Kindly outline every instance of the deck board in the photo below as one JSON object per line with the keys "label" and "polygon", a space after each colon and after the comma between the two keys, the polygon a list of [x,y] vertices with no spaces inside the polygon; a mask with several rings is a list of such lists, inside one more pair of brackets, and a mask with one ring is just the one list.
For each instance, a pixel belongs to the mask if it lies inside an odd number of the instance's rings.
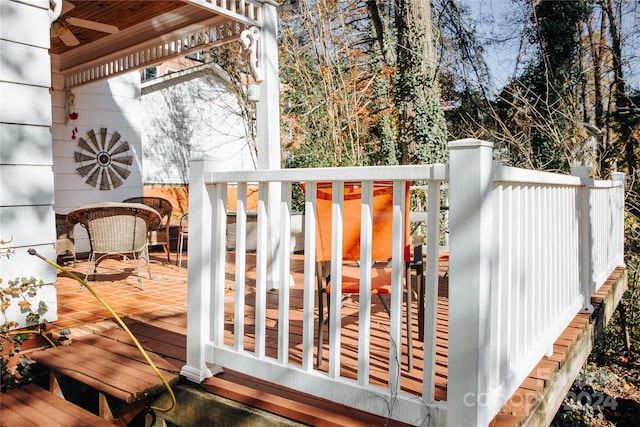
{"label": "deck board", "polygon": [[29,384],[1,395],[0,426],[23,427],[42,426],[61,427],[91,427],[114,426],[111,423],[73,404],[34,384]]}
{"label": "deck board", "polygon": [[[32,359],[55,372],[59,373],[88,385],[108,395],[129,403],[135,402],[150,394],[162,393],[164,386],[143,357],[135,347],[118,341],[104,339],[98,335],[91,335],[77,339],[71,346],[63,346],[35,352],[30,355]],[[178,378],[178,368],[159,356],[149,352],[150,358],[169,382],[176,382]],[[114,366],[119,367],[115,371]]]}
{"label": "deck board", "polygon": [[328,401],[262,382],[233,371],[226,371],[218,376],[206,379],[201,385],[208,391],[260,409],[277,413],[282,416],[310,425],[331,426],[368,426],[383,425],[400,427],[408,424],[393,422]]}

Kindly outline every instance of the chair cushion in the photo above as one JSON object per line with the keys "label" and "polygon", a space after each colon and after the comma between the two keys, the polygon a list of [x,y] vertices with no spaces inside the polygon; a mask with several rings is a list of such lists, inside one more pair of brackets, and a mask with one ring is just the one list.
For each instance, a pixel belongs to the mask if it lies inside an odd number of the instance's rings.
{"label": "chair cushion", "polygon": [[[391,268],[371,268],[371,288],[373,294],[391,294]],[[355,294],[359,293],[360,273],[360,268],[355,266],[343,265],[342,274],[342,294]],[[326,288],[328,295],[331,291],[331,283],[329,283]]]}

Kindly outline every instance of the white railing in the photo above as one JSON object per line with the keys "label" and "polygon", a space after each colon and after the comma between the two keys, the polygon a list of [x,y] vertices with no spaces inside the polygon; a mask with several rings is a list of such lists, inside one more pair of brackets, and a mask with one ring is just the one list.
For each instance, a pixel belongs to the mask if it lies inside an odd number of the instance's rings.
{"label": "white railing", "polygon": [[[500,409],[545,354],[552,354],[553,343],[583,306],[579,268],[580,258],[577,197],[581,180],[575,177],[501,167],[495,167],[491,195],[493,209],[491,272],[487,306],[490,360],[489,398],[480,397],[491,407],[487,415],[492,416]],[[469,396],[466,401],[476,401]]]}
{"label": "white railing", "polygon": [[[467,140],[450,142],[450,165],[215,172],[205,159],[190,162],[190,256],[188,293],[187,362],[181,373],[197,383],[213,373],[213,366],[231,369],[359,409],[418,425],[428,418],[433,425],[487,425],[578,312],[588,308],[589,296],[622,261],[622,180],[593,182],[585,178],[496,166],[492,161],[492,145],[483,141]],[[369,293],[361,292],[357,380],[341,377],[340,310],[331,310],[328,373],[314,368],[315,290],[315,183],[330,180],[338,189],[343,181],[363,182],[362,224],[371,224],[367,185],[374,180],[394,181],[394,242],[403,242],[404,182],[428,183],[428,200],[424,358],[421,397],[400,390],[400,346],[389,345],[387,386],[373,385],[369,377],[369,332],[370,304],[363,303]],[[447,402],[434,399],[437,280],[438,255],[440,228],[440,184],[448,181],[450,262],[449,270],[448,369]],[[301,181],[307,186],[305,205],[304,280],[301,361],[292,363],[289,356],[290,312],[290,249],[289,236],[292,186]],[[227,185],[237,185],[234,320],[233,341],[225,340],[225,296]],[[249,182],[259,188],[255,278],[255,303],[249,310],[245,293],[247,192]],[[402,342],[402,294],[403,246],[397,244],[392,261],[393,285],[389,333],[389,343]],[[278,287],[277,357],[268,357],[267,340],[267,291]],[[255,346],[248,352],[244,330],[248,323],[254,328]],[[371,230],[363,226],[361,245],[370,256]],[[332,307],[340,307],[340,292],[332,292]],[[332,263],[331,277],[340,277],[340,263]],[[339,245],[341,226],[335,227],[332,243]],[[334,206],[339,213],[342,203],[336,198]]]}
{"label": "white railing", "polygon": [[[594,182],[584,176],[584,170],[576,170],[576,177],[497,166],[492,163],[492,144],[483,141],[463,140],[450,143],[449,186],[450,222],[449,327],[447,425],[487,425],[545,354],[551,351],[554,342],[578,312],[590,309],[590,296],[608,277],[616,266],[623,264],[622,254],[624,237],[620,225],[623,218],[622,180]],[[617,202],[595,207],[595,193],[607,187]],[[600,235],[599,226],[617,224],[608,237],[597,240],[592,236]],[[602,209],[607,220],[598,220],[596,212]],[[597,257],[606,257],[606,262],[597,262]]]}
{"label": "white railing", "polygon": [[[444,165],[427,166],[316,169],[312,170],[293,169],[272,171],[210,172],[205,161],[190,163],[190,228],[195,237],[190,242],[188,333],[188,364],[182,371],[189,378],[200,382],[208,373],[208,364],[218,365],[367,411],[388,416],[389,407],[393,407],[392,417],[416,424],[429,411],[436,414],[439,403],[425,404],[414,396],[400,392],[400,346],[389,345],[388,387],[372,385],[368,374],[369,364],[367,348],[369,329],[366,325],[359,329],[359,354],[363,355],[359,363],[357,380],[350,380],[340,375],[340,336],[341,310],[332,309],[330,324],[329,368],[327,374],[315,368],[314,334],[317,320],[314,314],[316,285],[315,274],[315,184],[320,181],[331,181],[335,185],[342,181],[361,181],[364,187],[375,180],[394,181],[394,233],[404,237],[404,193],[406,181],[428,180],[436,184],[447,179]],[[302,362],[297,364],[289,362],[290,303],[289,274],[290,239],[280,239],[279,250],[271,251],[268,238],[269,233],[288,236],[291,216],[291,186],[298,182],[304,182],[307,188],[305,201],[304,312],[302,328]],[[224,312],[225,266],[225,236],[227,212],[227,186],[230,182],[238,187],[238,196],[236,212],[234,331],[234,343],[224,343],[224,323],[229,314]],[[247,187],[248,183],[257,184],[259,191],[257,222],[255,306],[251,317],[245,311],[245,267],[246,263]],[[402,274],[404,267],[404,246],[400,237],[392,259],[393,289],[392,293],[389,338],[390,343],[402,343]],[[279,287],[278,320],[278,358],[266,357],[266,292],[273,287]],[[244,331],[247,322],[255,326],[255,350],[246,352]],[[362,323],[371,318],[371,305],[362,301],[370,294],[362,291],[359,306]],[[363,248],[367,248],[371,257],[371,228],[363,227]],[[331,295],[333,307],[340,307],[340,293],[333,291]],[[341,250],[341,237],[333,235],[334,250]],[[337,269],[342,263],[332,263],[332,277],[341,277]],[[425,330],[435,331],[435,325],[426,321]],[[364,217],[363,224],[372,224],[372,219]],[[365,208],[368,200],[366,190],[363,197]],[[339,286],[334,279],[333,289]]]}
{"label": "white railing", "polygon": [[589,197],[589,204],[593,244],[591,246],[592,251],[593,275],[590,291],[592,293],[599,289],[616,267],[623,263],[624,250],[622,241],[620,241],[624,234],[624,217],[620,213],[624,208],[624,174],[615,172],[612,181],[593,181],[587,182]]}
{"label": "white railing", "polygon": [[255,25],[259,23],[261,19],[262,5],[261,1],[257,0],[191,0],[192,2],[204,7],[206,7],[216,12],[234,19],[238,22],[242,22],[248,25]]}

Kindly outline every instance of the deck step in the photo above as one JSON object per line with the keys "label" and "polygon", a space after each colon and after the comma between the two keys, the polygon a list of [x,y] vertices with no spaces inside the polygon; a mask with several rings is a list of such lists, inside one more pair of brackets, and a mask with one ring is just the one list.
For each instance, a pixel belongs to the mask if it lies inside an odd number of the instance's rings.
{"label": "deck step", "polygon": [[[107,420],[124,425],[140,412],[156,397],[165,391],[165,387],[160,379],[155,373],[135,346],[99,335],[88,335],[75,339],[72,345],[57,347],[31,353],[32,359],[50,370],[50,390],[59,396],[74,399],[73,390],[76,386],[65,387],[69,383],[78,382],[88,386],[98,394],[98,415]],[[179,373],[176,367],[156,354],[148,352],[149,356],[168,382],[173,385],[179,381]]]}
{"label": "deck step", "polygon": [[75,426],[73,427],[114,426],[110,422],[86,410],[79,407],[34,384],[29,384],[3,393],[0,397],[0,425],[4,426],[23,427],[41,426],[60,427]]}

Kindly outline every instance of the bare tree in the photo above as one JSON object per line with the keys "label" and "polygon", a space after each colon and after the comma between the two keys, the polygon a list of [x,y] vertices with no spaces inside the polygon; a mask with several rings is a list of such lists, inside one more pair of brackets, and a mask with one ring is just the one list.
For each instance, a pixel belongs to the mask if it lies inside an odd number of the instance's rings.
{"label": "bare tree", "polygon": [[282,117],[288,129],[284,139],[288,150],[295,152],[295,163],[301,166],[329,166],[362,165],[371,162],[367,154],[378,150],[376,136],[371,134],[371,124],[375,117],[371,109],[374,99],[376,73],[372,72],[370,52],[369,22],[361,1],[338,2],[325,0],[301,0],[297,9],[281,16],[281,59],[284,88],[284,109]]}

